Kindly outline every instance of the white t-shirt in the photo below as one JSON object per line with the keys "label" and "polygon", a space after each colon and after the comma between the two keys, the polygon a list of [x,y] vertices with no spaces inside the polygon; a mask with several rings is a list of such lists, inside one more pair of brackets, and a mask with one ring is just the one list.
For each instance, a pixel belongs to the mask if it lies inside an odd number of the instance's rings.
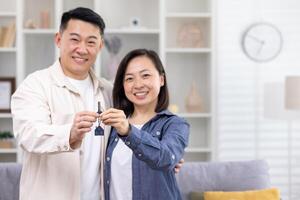
{"label": "white t-shirt", "polygon": [[[82,157],[81,164],[81,200],[100,200],[100,157],[101,141],[101,137],[94,135],[94,131],[97,124],[95,122],[90,133],[86,133],[81,148]],[[68,77],[71,84],[77,88],[84,103],[85,110],[90,111],[97,111],[97,102],[94,102],[94,95],[93,84],[89,75],[86,79],[82,80],[78,80],[72,79]],[[104,105],[104,99],[102,95],[100,99],[102,107]]]}
{"label": "white t-shirt", "polygon": [[[119,139],[117,144],[113,151],[112,155],[111,164],[111,174],[110,195],[110,200],[132,200],[132,150],[127,146],[124,143],[121,139]],[[141,129],[143,125],[134,125],[136,128]]]}

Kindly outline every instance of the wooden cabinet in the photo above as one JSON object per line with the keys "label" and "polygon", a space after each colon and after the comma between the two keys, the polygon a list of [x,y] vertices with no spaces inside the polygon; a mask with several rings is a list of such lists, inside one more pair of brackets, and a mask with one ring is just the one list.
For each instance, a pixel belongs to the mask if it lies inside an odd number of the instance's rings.
{"label": "wooden cabinet", "polygon": [[[215,119],[214,108],[214,64],[213,59],[214,55],[213,42],[213,2],[210,0],[166,0],[164,7],[164,27],[162,28],[164,33],[163,55],[167,71],[171,94],[171,104],[175,104],[178,109],[178,114],[187,119],[191,126],[189,145],[186,151],[185,161],[205,161],[213,159],[213,151],[214,123]],[[195,101],[196,97],[194,94],[198,95],[198,104],[190,109],[188,109],[189,101]]]}
{"label": "wooden cabinet", "polygon": [[[158,52],[165,66],[170,90],[171,110],[188,120],[191,125],[191,132],[189,145],[186,151],[185,160],[190,161],[205,161],[213,159],[214,149],[214,134],[215,108],[214,95],[215,91],[214,68],[213,27],[214,21],[212,0],[91,0],[20,0],[10,1],[0,0],[5,6],[0,8],[0,25],[6,21],[16,20],[17,30],[16,46],[9,48],[0,48],[0,76],[15,76],[19,85],[28,74],[51,65],[58,56],[58,50],[54,43],[54,36],[59,27],[61,15],[64,11],[80,6],[89,7],[99,13],[103,18],[106,24],[105,37],[106,45],[114,44],[114,51],[106,47],[102,50],[95,64],[95,70],[98,75],[113,81],[116,65],[128,51],[137,48],[145,48],[152,49]],[[186,102],[192,86],[201,99],[201,109],[194,112],[188,112],[186,108]],[[12,130],[11,115],[0,115],[0,131],[4,123],[7,129]],[[4,153],[0,151],[0,161],[2,161],[3,154],[11,156],[17,152]]]}

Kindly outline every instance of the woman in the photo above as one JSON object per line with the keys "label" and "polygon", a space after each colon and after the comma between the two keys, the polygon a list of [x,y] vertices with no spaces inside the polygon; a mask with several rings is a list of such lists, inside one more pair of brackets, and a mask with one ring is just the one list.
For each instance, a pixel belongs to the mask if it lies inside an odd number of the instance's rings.
{"label": "woman", "polygon": [[121,62],[116,75],[113,91],[113,100],[115,108],[111,108],[103,112],[100,117],[105,125],[109,125],[113,127],[109,140],[106,154],[105,175],[105,200],[145,200],[149,199],[162,200],[174,200],[181,199],[173,168],[183,156],[184,150],[188,143],[189,127],[186,121],[171,113],[167,110],[169,103],[169,96],[165,71],[158,56],[154,51],[143,49],[138,49],[130,52],[125,56]]}

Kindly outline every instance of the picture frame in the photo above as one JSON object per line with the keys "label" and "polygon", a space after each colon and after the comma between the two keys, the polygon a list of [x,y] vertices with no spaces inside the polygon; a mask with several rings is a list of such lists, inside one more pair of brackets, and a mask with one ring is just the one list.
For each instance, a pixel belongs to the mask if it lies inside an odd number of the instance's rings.
{"label": "picture frame", "polygon": [[10,113],[11,109],[10,105],[11,99],[11,97],[16,88],[15,78],[13,77],[0,77],[0,113]]}

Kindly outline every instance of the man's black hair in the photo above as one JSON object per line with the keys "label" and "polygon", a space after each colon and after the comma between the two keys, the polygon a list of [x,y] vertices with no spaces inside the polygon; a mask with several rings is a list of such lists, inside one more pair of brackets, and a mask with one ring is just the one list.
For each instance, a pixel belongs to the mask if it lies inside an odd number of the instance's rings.
{"label": "man's black hair", "polygon": [[67,28],[68,22],[72,19],[76,19],[91,23],[99,27],[100,33],[102,35],[104,34],[105,24],[101,16],[89,8],[79,7],[65,12],[64,12],[61,19],[60,30],[62,32]]}

